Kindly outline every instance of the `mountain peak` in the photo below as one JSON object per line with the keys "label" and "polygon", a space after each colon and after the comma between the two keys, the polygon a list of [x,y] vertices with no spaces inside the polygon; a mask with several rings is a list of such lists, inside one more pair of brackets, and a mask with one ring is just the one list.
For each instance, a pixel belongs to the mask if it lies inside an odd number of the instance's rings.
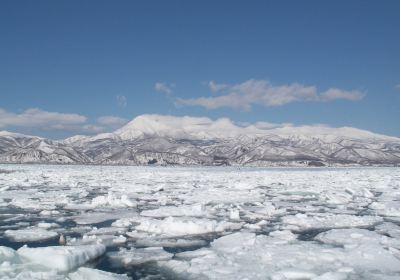
{"label": "mountain peak", "polygon": [[154,136],[185,139],[199,139],[230,138],[242,135],[251,136],[256,136],[277,135],[285,138],[294,136],[299,137],[321,137],[328,140],[344,137],[354,139],[387,139],[398,140],[398,138],[383,135],[364,130],[348,127],[333,128],[328,126],[320,125],[316,125],[294,126],[290,124],[273,124],[261,122],[253,124],[241,125],[235,123],[227,118],[222,118],[215,120],[205,117],[195,117],[185,116],[181,117],[168,115],[146,114],[137,117],[127,124],[113,133],[122,139],[126,140],[144,136]]}
{"label": "mountain peak", "polygon": [[241,130],[243,130],[243,128],[236,126],[233,122],[226,118],[222,118],[214,121],[206,117],[193,117],[185,116],[181,117],[166,115],[154,115],[142,115],[137,117],[123,127],[113,132],[118,135],[123,139],[129,139],[145,135],[180,138],[201,138],[207,138],[211,137],[215,138],[224,137],[228,137],[242,133],[249,133]]}

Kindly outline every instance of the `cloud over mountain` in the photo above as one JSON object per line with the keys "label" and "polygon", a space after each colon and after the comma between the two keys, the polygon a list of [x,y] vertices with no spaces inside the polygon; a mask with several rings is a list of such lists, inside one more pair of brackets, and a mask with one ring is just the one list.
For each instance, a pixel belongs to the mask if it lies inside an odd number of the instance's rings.
{"label": "cloud over mountain", "polygon": [[324,102],[342,99],[342,100],[355,101],[363,99],[366,93],[356,90],[346,90],[335,88],[330,88],[325,91],[319,92],[316,86],[308,86],[298,83],[294,83],[282,85],[274,85],[267,80],[258,80],[252,79],[242,83],[233,85],[221,84],[212,81],[208,84],[211,91],[221,95],[216,95],[209,97],[190,98],[186,99],[180,98],[177,99],[177,104],[192,106],[201,106],[210,109],[216,109],[224,107],[228,107],[238,109],[250,110],[253,105],[262,105],[267,107],[278,106],[282,106],[289,103],[296,102]]}

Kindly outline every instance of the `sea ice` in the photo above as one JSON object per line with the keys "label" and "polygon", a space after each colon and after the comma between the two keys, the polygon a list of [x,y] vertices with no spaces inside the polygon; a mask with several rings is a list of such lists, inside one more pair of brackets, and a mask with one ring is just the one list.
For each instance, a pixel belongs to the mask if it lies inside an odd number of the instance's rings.
{"label": "sea ice", "polygon": [[178,248],[193,247],[206,246],[207,242],[205,240],[197,239],[184,239],[180,238],[176,239],[168,238],[169,239],[161,238],[141,238],[136,241],[136,245],[138,246],[149,247],[159,247]]}
{"label": "sea ice", "polygon": [[244,233],[236,233],[219,238],[212,243],[210,249],[200,249],[196,251],[179,254],[174,260],[159,262],[161,266],[180,277],[187,279],[264,279],[267,275],[272,279],[373,279],[377,274],[379,279],[383,279],[385,275],[400,275],[400,261],[389,251],[377,246],[364,244],[355,248],[338,248],[321,245],[308,241],[298,241],[286,233],[278,233],[267,236]]}
{"label": "sea ice", "polygon": [[74,220],[77,224],[82,225],[96,224],[101,223],[106,221],[110,221],[120,219],[124,217],[131,217],[136,215],[136,212],[128,211],[124,210],[120,210],[118,211],[105,211],[85,212],[83,213],[74,217]]}
{"label": "sea ice", "polygon": [[[203,279],[312,279],[316,280],[351,279],[400,279],[400,220],[399,211],[400,191],[400,172],[398,168],[320,168],[312,169],[212,167],[164,167],[100,166],[4,165],[0,168],[8,171],[0,174],[0,240],[8,239],[27,243],[29,247],[24,247],[16,251],[10,248],[0,247],[0,279],[56,279],[95,277],[123,277],[80,267],[88,264],[97,268],[109,262],[119,264],[118,268],[104,266],[111,272],[128,272],[138,278],[152,279],[145,271],[149,267],[162,278]],[[30,242],[54,238],[55,242],[59,234],[64,234],[68,246],[32,248],[48,243]],[[105,252],[111,253],[104,254],[99,264],[91,261]],[[128,267],[135,264],[135,270]]]}
{"label": "sea ice", "polygon": [[388,222],[377,225],[375,228],[375,231],[382,234],[386,234],[389,236],[397,239],[400,240],[400,226],[397,225],[393,223]]}
{"label": "sea ice", "polygon": [[103,280],[130,279],[126,277],[127,276],[110,273],[88,268],[80,268],[75,272],[68,274],[71,270],[74,270],[87,262],[96,258],[105,252],[101,244],[93,246],[86,246],[74,247],[70,246],[58,247],[55,246],[51,247],[36,248],[22,247],[16,251],[7,247],[0,246],[0,279],[39,280],[56,280],[89,279],[105,279]]}
{"label": "sea ice", "polygon": [[309,215],[299,213],[295,215],[286,216],[282,218],[282,222],[284,226],[287,225],[292,229],[300,231],[315,229],[339,228],[352,227],[363,227],[372,226],[382,221],[383,219],[377,216],[359,216],[340,214],[335,215],[329,214],[319,214]]}
{"label": "sea ice", "polygon": [[205,206],[201,204],[196,204],[194,205],[187,205],[176,207],[178,206],[163,206],[156,209],[150,210],[146,210],[141,212],[140,215],[148,217],[159,217],[159,218],[163,217],[176,216],[174,217],[185,216],[201,217],[207,215],[207,212],[205,210]]}
{"label": "sea ice", "polygon": [[381,215],[385,216],[389,216],[400,217],[400,202],[398,201],[381,201],[377,202],[373,202],[369,207],[374,210]]}
{"label": "sea ice", "polygon": [[31,227],[33,228],[29,228],[14,230],[7,230],[4,232],[4,236],[13,241],[20,242],[35,241],[39,241],[46,240],[54,238],[58,236],[58,233],[53,231],[49,231],[40,227]]}
{"label": "sea ice", "polygon": [[127,280],[131,279],[131,278],[125,275],[112,273],[99,270],[90,268],[82,267],[80,267],[76,272],[70,273],[68,275],[68,279],[71,280]]}
{"label": "sea ice", "polygon": [[222,221],[223,222],[218,222],[214,220],[200,219],[190,219],[169,217],[162,220],[146,220],[136,227],[136,230],[159,234],[161,235],[172,236],[198,235],[217,232],[222,232],[226,230],[233,229],[238,229],[243,225],[240,223],[234,223]]}
{"label": "sea ice", "polygon": [[137,204],[135,202],[128,198],[127,194],[123,194],[119,197],[117,197],[114,193],[110,192],[108,192],[107,196],[99,196],[92,199],[91,206],[95,208],[101,206],[107,206],[117,208],[136,207]]}
{"label": "sea ice", "polygon": [[17,250],[18,255],[34,263],[53,269],[60,271],[70,271],[84,264],[89,261],[97,258],[105,253],[105,246],[100,244],[95,245],[69,246],[52,246],[46,247],[32,248],[24,246]]}
{"label": "sea ice", "polygon": [[382,245],[390,243],[391,237],[390,239],[387,237],[378,233],[364,229],[360,229],[354,228],[356,229],[334,229],[318,234],[314,239],[327,244],[337,245],[344,246],[347,248],[354,247],[364,244],[375,244],[377,245],[382,244]]}
{"label": "sea ice", "polygon": [[168,260],[172,258],[173,254],[164,251],[162,247],[148,247],[146,248],[139,248],[141,249],[132,248],[129,250],[122,248],[117,252],[112,252],[108,254],[112,262],[117,265],[127,266],[134,265],[138,265],[149,262],[162,261]]}

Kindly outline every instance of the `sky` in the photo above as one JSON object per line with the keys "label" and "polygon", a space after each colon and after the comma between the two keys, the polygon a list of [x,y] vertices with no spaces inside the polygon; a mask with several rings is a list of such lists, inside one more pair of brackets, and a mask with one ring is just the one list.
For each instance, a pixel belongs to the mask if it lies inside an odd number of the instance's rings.
{"label": "sky", "polygon": [[138,1],[68,0],[10,1],[0,1],[0,129],[58,139],[78,134],[93,134],[112,131],[140,114],[158,114],[180,116],[204,116],[214,119],[225,117],[237,123],[251,123],[261,121],[279,124],[309,125],[322,124],[334,127],[349,126],[400,137],[400,1],[337,0],[267,1],[186,1],[155,0]]}

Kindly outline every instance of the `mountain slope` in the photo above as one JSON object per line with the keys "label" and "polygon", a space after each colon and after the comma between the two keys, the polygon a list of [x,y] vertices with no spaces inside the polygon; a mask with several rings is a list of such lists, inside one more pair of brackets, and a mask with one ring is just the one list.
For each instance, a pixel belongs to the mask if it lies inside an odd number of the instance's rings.
{"label": "mountain slope", "polygon": [[213,120],[206,118],[180,117],[153,115],[143,115],[136,118],[126,125],[112,133],[105,133],[94,136],[76,136],[60,141],[54,141],[32,136],[4,132],[0,132],[0,162],[80,163],[101,164],[122,164],[143,165],[152,164],[173,165],[243,165],[264,166],[345,165],[400,165],[400,138],[391,137],[349,127],[335,128],[320,126],[281,126],[265,123],[258,123],[246,126],[239,126],[226,119]]}
{"label": "mountain slope", "polygon": [[85,155],[78,152],[74,148],[58,142],[34,136],[30,136],[2,131],[0,134],[0,162],[7,163],[88,163],[92,160]]}

